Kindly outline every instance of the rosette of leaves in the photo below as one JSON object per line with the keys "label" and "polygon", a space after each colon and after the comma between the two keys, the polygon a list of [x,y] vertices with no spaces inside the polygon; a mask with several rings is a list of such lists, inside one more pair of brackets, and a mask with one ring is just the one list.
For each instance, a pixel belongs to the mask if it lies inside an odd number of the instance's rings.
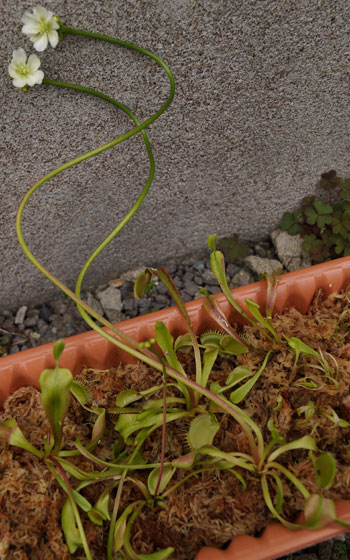
{"label": "rosette of leaves", "polygon": [[239,240],[239,235],[235,234],[231,236],[222,238],[218,243],[218,248],[224,253],[226,262],[228,263],[232,263],[238,260],[242,259],[248,255],[249,251],[249,247],[245,244]]}
{"label": "rosette of leaves", "polygon": [[329,195],[332,200],[337,197],[339,201],[332,205],[314,197],[307,197],[303,200],[299,209],[293,212],[285,212],[280,226],[291,235],[301,234],[303,238],[303,247],[311,256],[314,262],[322,262],[331,258],[350,255],[350,178],[342,179],[337,175],[335,169],[321,175],[320,186],[328,191]]}

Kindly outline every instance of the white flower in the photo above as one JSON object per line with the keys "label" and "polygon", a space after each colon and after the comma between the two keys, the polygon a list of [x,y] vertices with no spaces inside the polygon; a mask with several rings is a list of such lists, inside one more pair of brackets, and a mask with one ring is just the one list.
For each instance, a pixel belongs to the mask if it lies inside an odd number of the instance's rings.
{"label": "white flower", "polygon": [[37,6],[33,8],[33,13],[28,12],[27,10],[21,20],[24,24],[22,31],[34,44],[35,49],[40,52],[45,50],[49,42],[52,47],[56,47],[58,43],[59,38],[57,30],[59,27],[58,18],[55,17],[52,12],[41,6]]}
{"label": "white flower", "polygon": [[45,74],[39,69],[41,62],[37,55],[31,54],[27,61],[27,56],[23,48],[20,48],[13,51],[12,60],[8,67],[8,71],[11,78],[13,78],[13,84],[15,87],[22,88],[26,86],[33,86],[36,84],[41,84]]}

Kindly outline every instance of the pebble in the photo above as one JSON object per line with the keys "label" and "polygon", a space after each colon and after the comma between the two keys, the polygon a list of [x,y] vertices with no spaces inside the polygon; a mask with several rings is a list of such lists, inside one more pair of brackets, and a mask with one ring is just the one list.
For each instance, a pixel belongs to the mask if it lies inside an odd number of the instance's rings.
{"label": "pebble", "polygon": [[23,323],[28,307],[24,305],[18,309],[18,310],[15,317],[14,323],[17,325],[19,325]]}
{"label": "pebble", "polygon": [[87,302],[92,308],[92,309],[98,313],[103,316],[104,312],[103,308],[101,304],[97,298],[95,297],[89,292],[87,296]]}
{"label": "pebble", "polygon": [[229,284],[230,288],[239,287],[249,284],[255,281],[256,278],[254,277],[253,273],[248,270],[242,268],[232,279],[232,282]]}
{"label": "pebble", "polygon": [[283,266],[280,261],[273,259],[269,259],[258,256],[250,255],[252,256],[247,256],[244,260],[245,264],[249,267],[249,269],[259,275],[265,274],[274,274],[272,273],[283,269]]}

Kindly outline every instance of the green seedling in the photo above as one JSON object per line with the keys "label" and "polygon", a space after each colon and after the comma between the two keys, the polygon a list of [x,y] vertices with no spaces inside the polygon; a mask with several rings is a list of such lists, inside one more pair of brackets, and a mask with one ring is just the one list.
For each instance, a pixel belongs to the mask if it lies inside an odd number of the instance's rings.
{"label": "green seedling", "polygon": [[65,345],[64,341],[57,341],[54,345],[53,350],[53,354],[57,366],[53,369],[47,369],[42,372],[39,380],[41,391],[41,396],[42,404],[51,427],[52,434],[55,444],[52,453],[57,453],[60,449],[62,441],[62,431],[64,418],[68,410],[71,395],[70,389],[73,379],[72,373],[68,369],[59,367],[59,361]]}
{"label": "green seedling", "polygon": [[329,205],[324,204],[321,200],[315,200],[312,204],[304,209],[305,214],[306,218],[306,223],[310,225],[316,225],[321,231],[326,225],[330,225],[332,222],[332,218],[333,208]]}
{"label": "green seedling", "polygon": [[218,246],[220,250],[224,253],[226,262],[231,263],[244,258],[249,254],[249,246],[239,240],[239,235],[235,234],[230,237],[224,237],[218,242]]}
{"label": "green seedling", "polygon": [[327,190],[331,201],[337,196],[338,202],[332,205],[314,197],[309,197],[302,202],[300,209],[292,213],[288,212],[283,215],[281,227],[291,235],[301,234],[304,248],[312,257],[314,261],[321,262],[333,258],[350,255],[350,179],[340,179],[334,170],[321,174],[320,186]]}

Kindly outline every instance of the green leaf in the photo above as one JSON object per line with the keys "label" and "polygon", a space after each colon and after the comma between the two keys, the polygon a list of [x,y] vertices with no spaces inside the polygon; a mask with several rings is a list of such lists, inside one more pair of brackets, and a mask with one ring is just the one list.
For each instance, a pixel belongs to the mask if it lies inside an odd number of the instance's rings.
{"label": "green leaf", "polygon": [[278,412],[281,409],[282,405],[283,398],[281,394],[278,394],[276,398],[276,406],[272,409],[274,412]]}
{"label": "green leaf", "polygon": [[106,489],[101,495],[97,501],[93,509],[97,511],[104,521],[105,520],[110,520],[111,518],[109,510],[110,489]]}
{"label": "green leaf", "polygon": [[315,451],[317,450],[317,446],[315,440],[310,436],[303,436],[303,437],[283,445],[272,453],[270,455],[268,458],[269,463],[274,461],[281,454],[291,450],[298,449],[305,449]]}
{"label": "green leaf", "polygon": [[[202,345],[209,349],[214,348],[219,350],[219,354],[222,356],[228,357],[233,355],[237,356],[243,353],[247,352],[246,346],[244,346],[231,335],[218,332],[211,332],[204,333],[201,337],[201,341]],[[217,319],[215,313],[215,321]],[[211,316],[213,314],[210,312]]]}
{"label": "green leaf", "polygon": [[106,410],[103,408],[92,407],[92,411],[97,414],[97,418],[94,425],[91,438],[91,443],[100,441],[102,438],[105,432],[106,426]]}
{"label": "green leaf", "polygon": [[56,365],[55,369],[45,369],[41,374],[39,380],[41,391],[41,400],[55,440],[55,446],[52,453],[57,452],[60,448],[62,437],[63,420],[68,409],[70,401],[70,390],[73,380],[71,372],[67,369],[59,367],[59,359],[63,351],[65,342],[61,340],[56,342],[53,348],[53,355],[56,360]]}
{"label": "green leaf", "polygon": [[[161,494],[165,489],[176,471],[176,468],[172,466],[163,467],[160,484],[158,489],[158,493]],[[147,485],[149,490],[150,494],[154,496],[158,485],[160,471],[160,467],[155,467],[151,472],[148,477]]]}
{"label": "green leaf", "polygon": [[49,369],[44,370],[40,375],[39,382],[41,389],[41,400],[55,440],[55,446],[54,450],[58,450],[61,444],[62,437],[63,421],[68,409],[70,401],[70,389],[73,378],[71,372],[67,369],[57,367],[53,370]]}
{"label": "green leaf", "polygon": [[134,296],[136,299],[140,299],[145,296],[144,295],[148,288],[149,287],[152,276],[152,274],[149,269],[146,269],[146,270],[139,274],[134,284]]}
{"label": "green leaf", "polygon": [[273,517],[277,519],[285,526],[290,530],[294,530],[302,528],[302,525],[289,522],[282,517],[273,504],[269,490],[266,475],[262,475],[261,480],[261,484],[264,498],[265,502]]}
{"label": "green leaf", "polygon": [[43,455],[41,451],[38,450],[28,441],[19,427],[15,419],[9,419],[0,424],[0,438],[3,439],[11,445],[24,449],[28,451],[37,457],[41,459]]}
{"label": "green leaf", "polygon": [[211,317],[216,321],[218,325],[230,335],[237,341],[241,348],[239,353],[244,353],[248,352],[248,348],[240,338],[234,330],[228,321],[225,315],[216,298],[208,294],[203,305],[206,310]]}
{"label": "green leaf", "polygon": [[258,304],[249,298],[245,300],[245,301],[249,311],[254,318],[266,329],[270,332],[277,342],[280,342],[279,338],[276,331],[275,330],[270,322],[264,318],[260,311],[260,308]]}
{"label": "green leaf", "polygon": [[174,347],[175,352],[176,352],[182,348],[188,348],[193,346],[191,335],[187,333],[177,337]]}
{"label": "green leaf", "polygon": [[[147,434],[149,428],[154,428],[162,425],[163,421],[163,412],[160,410],[158,411],[151,409],[138,414],[124,414],[120,415],[115,425],[115,428],[123,438],[126,444],[130,445],[132,441],[129,437],[133,432],[145,429]],[[185,411],[180,411],[178,412],[171,412],[166,414],[166,422],[170,422],[183,417],[187,417],[189,413]],[[134,442],[138,442],[137,436]]]}
{"label": "green leaf", "polygon": [[191,452],[191,453],[181,456],[177,458],[172,461],[172,464],[174,467],[187,469],[192,467],[195,462],[197,456],[197,452]]}
{"label": "green leaf", "polygon": [[90,502],[83,496],[77,491],[74,489],[72,489],[72,495],[73,493],[75,503],[85,512],[89,512],[92,508],[92,506]]}
{"label": "green leaf", "polygon": [[56,362],[58,362],[63,352],[65,345],[65,341],[63,340],[60,340],[56,341],[53,347],[53,356]]}
{"label": "green leaf", "polygon": [[253,373],[249,367],[245,366],[236,366],[229,374],[225,382],[227,386],[222,389],[225,390],[229,388],[230,388],[246,378],[251,376],[254,374]]}
{"label": "green leaf", "polygon": [[89,390],[85,386],[78,382],[74,381],[73,380],[70,386],[70,391],[76,399],[80,404],[84,405],[88,404],[88,403],[90,399],[90,394]]}
{"label": "green leaf", "polygon": [[332,223],[332,219],[331,216],[319,216],[317,220],[317,226],[321,229],[325,227],[325,225],[328,225]]}
{"label": "green leaf", "polygon": [[[164,401],[163,397],[159,399],[154,399],[143,402],[142,405],[143,410],[146,410],[155,409],[158,411],[163,408]],[[186,402],[184,398],[178,397],[166,397],[165,401],[166,403],[166,407],[167,409],[169,404],[170,405],[174,403],[178,404],[176,403],[186,404]]]}
{"label": "green leaf", "polygon": [[316,247],[319,242],[319,239],[317,239],[315,234],[311,234],[309,235],[305,235],[303,238],[303,246],[305,250],[309,253],[311,252],[314,247]]}
{"label": "green leaf", "polygon": [[293,213],[287,212],[283,214],[281,225],[281,228],[286,231],[291,235],[295,235],[302,232],[303,228],[303,217],[302,212],[298,211]]}
{"label": "green leaf", "polygon": [[119,517],[116,522],[114,529],[114,551],[115,553],[122,549],[124,544],[124,540],[128,517],[131,515],[134,508],[134,504],[132,504],[127,507]]}
{"label": "green leaf", "polygon": [[230,401],[234,403],[234,404],[238,404],[245,398],[248,393],[252,388],[262,373],[267,363],[269,357],[271,353],[271,349],[265,357],[262,365],[259,369],[256,374],[243,385],[231,393],[230,397]]}
{"label": "green leaf", "polygon": [[217,234],[213,234],[208,237],[208,248],[211,250],[215,251],[216,248]]}
{"label": "green leaf", "polygon": [[220,240],[218,244],[218,248],[223,251],[225,256],[225,260],[230,263],[234,262],[247,256],[249,252],[249,246],[239,240],[239,235],[235,234],[229,237],[225,237]]}
{"label": "green leaf", "polygon": [[141,560],[166,560],[170,559],[173,555],[175,549],[171,547],[162,550],[147,554],[140,554],[138,555]]}
{"label": "green leaf", "polygon": [[336,473],[336,461],[332,455],[328,453],[320,455],[315,459],[314,464],[316,480],[319,488],[326,489],[331,487]]}
{"label": "green leaf", "polygon": [[221,333],[209,331],[210,332],[203,333],[201,336],[200,341],[201,339],[201,344],[206,347],[211,348],[221,349],[221,340],[223,336],[223,333]]}
{"label": "green leaf", "polygon": [[312,494],[305,504],[304,513],[306,521],[305,526],[311,529],[319,529],[327,525],[336,519],[336,509],[333,500],[328,499],[324,498],[324,496],[316,494]]}
{"label": "green leaf", "polygon": [[174,339],[171,334],[169,330],[163,322],[157,321],[155,325],[155,334],[156,340],[164,355],[169,365],[177,371],[186,377],[187,377],[183,368],[176,355],[174,348]]}
{"label": "green leaf", "polygon": [[273,473],[272,472],[272,476],[274,477],[276,483],[277,491],[275,507],[277,513],[281,514],[283,505],[284,497],[283,486],[280,478],[277,474]]}
{"label": "green leaf", "polygon": [[316,211],[313,207],[309,207],[305,209],[306,221],[309,225],[313,225],[316,224],[317,219],[318,215]]}
{"label": "green leaf", "polygon": [[307,345],[298,338],[296,337],[292,337],[288,339],[288,346],[295,352],[295,356],[294,367],[296,366],[300,356],[300,354],[303,354],[315,357],[318,361],[320,361],[320,357],[317,351],[314,350],[314,349]]}
{"label": "green leaf", "polygon": [[298,386],[307,388],[312,389],[318,389],[319,387],[313,380],[309,381],[307,381],[307,377],[298,380],[291,384],[294,386],[298,387]]}
{"label": "green leaf", "polygon": [[316,410],[313,401],[310,401],[307,403],[308,404],[301,407],[297,408],[296,413],[297,411],[298,416],[301,416],[301,414],[305,414],[305,421],[308,421],[315,414]]}
{"label": "green leaf", "polygon": [[137,391],[131,389],[127,389],[127,390],[122,391],[117,395],[116,400],[116,406],[119,408],[123,408],[136,401],[142,398],[142,394],[141,396]]}
{"label": "green leaf", "polygon": [[272,437],[272,441],[274,445],[277,444],[283,444],[283,446],[286,442],[285,440],[278,430],[275,428],[274,423],[272,418],[270,418],[267,424],[267,426],[270,432]]}
{"label": "green leaf", "polygon": [[217,432],[219,429],[220,425],[216,419],[215,415],[211,414],[201,414],[192,420],[188,434],[188,440],[190,445],[193,449],[197,450],[206,445],[211,445]]}
{"label": "green leaf", "polygon": [[221,346],[220,355],[228,357],[231,356],[238,356],[242,354],[246,353],[246,347],[244,346],[238,341],[230,335],[222,335],[221,342]]}
{"label": "green leaf", "polygon": [[115,428],[120,434],[123,438],[126,444],[130,445],[133,441],[128,438],[134,431],[138,431],[145,427],[148,427],[154,423],[156,424],[160,416],[163,416],[163,414],[153,410],[149,410],[141,413],[135,414],[121,414],[115,424]]}
{"label": "green leaf", "polygon": [[327,215],[332,214],[333,210],[333,208],[329,205],[324,204],[321,200],[315,200],[314,202],[314,206],[319,215]]}
{"label": "green leaf", "polygon": [[81,547],[83,543],[80,534],[75,518],[73,509],[71,504],[69,500],[67,499],[63,506],[61,514],[61,523],[65,538],[70,554],[74,554],[80,545]]}
{"label": "green leaf", "polygon": [[203,366],[201,384],[204,387],[206,387],[208,380],[214,364],[217,358],[218,354],[218,350],[216,349],[206,349],[203,355]]}

